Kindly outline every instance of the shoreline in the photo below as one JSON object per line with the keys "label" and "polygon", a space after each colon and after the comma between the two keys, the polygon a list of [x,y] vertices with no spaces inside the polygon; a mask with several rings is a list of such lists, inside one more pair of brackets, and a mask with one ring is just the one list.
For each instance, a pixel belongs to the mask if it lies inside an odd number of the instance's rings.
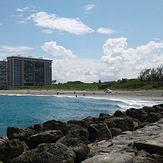
{"label": "shoreline", "polygon": [[137,100],[154,101],[163,101],[163,90],[149,90],[133,91],[129,91],[115,90],[111,92],[113,93],[107,93],[102,90],[90,91],[81,91],[57,90],[0,90],[0,95],[36,95],[46,96],[50,96],[69,97],[88,97],[93,98],[112,99],[120,99],[125,100],[123,99],[130,100]]}

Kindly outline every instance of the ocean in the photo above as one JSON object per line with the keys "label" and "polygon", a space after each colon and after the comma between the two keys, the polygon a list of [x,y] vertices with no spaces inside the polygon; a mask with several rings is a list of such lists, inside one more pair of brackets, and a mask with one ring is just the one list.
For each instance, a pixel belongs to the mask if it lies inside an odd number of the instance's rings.
{"label": "ocean", "polygon": [[33,124],[40,123],[53,119],[65,122],[72,119],[82,119],[91,116],[98,117],[100,113],[113,114],[117,110],[125,111],[126,109],[134,107],[135,108],[140,108],[144,106],[150,106],[161,103],[161,101],[154,101],[128,100],[98,98],[84,97],[77,97],[49,96],[44,96],[22,95],[0,95],[0,136],[5,136],[7,127],[12,126],[16,126],[22,128],[27,127]]}

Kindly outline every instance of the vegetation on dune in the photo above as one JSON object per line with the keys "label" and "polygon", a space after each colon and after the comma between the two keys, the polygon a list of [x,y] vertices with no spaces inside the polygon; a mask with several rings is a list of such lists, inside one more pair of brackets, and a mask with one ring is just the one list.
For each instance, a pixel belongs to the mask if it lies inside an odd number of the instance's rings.
{"label": "vegetation on dune", "polygon": [[117,81],[101,82],[101,80],[97,81],[99,82],[89,83],[84,83],[80,81],[70,81],[66,83],[60,83],[56,84],[56,80],[54,81],[52,85],[44,86],[33,86],[21,88],[22,89],[53,89],[72,90],[100,90],[109,89],[107,88],[114,90],[135,90],[154,89],[163,89],[163,66],[161,66],[154,69],[155,68],[149,69],[145,69],[140,72],[140,74],[137,79],[122,79]]}
{"label": "vegetation on dune", "polygon": [[31,89],[35,90],[44,89],[50,90],[48,89],[65,90],[99,90],[103,90],[108,88],[112,90],[137,90],[154,89],[163,89],[163,86],[157,86],[150,84],[146,82],[143,82],[138,79],[121,79],[123,80],[107,82],[95,83],[90,83],[76,82],[72,82],[62,83],[45,86],[33,86],[21,88],[18,89]]}

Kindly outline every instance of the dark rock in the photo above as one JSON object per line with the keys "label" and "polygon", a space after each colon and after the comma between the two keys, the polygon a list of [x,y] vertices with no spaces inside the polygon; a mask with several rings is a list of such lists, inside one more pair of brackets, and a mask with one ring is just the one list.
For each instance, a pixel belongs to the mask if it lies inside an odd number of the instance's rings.
{"label": "dark rock", "polygon": [[84,120],[70,120],[66,123],[69,124],[76,124],[81,126],[85,128],[89,127],[87,126],[87,122]]}
{"label": "dark rock", "polygon": [[113,116],[118,117],[122,116],[126,116],[125,113],[124,113],[119,110],[117,110],[113,115]]}
{"label": "dark rock", "polygon": [[154,107],[150,107],[146,106],[141,109],[148,113],[155,112],[156,112],[155,108]]}
{"label": "dark rock", "polygon": [[156,154],[163,155],[163,146],[159,145],[144,143],[136,143],[136,142],[132,145],[135,147],[139,150],[144,150],[150,153],[151,154]]}
{"label": "dark rock", "polygon": [[99,118],[109,118],[111,116],[108,114],[104,113],[100,113],[99,116]]}
{"label": "dark rock", "polygon": [[141,110],[140,109],[130,108],[131,109],[126,110],[126,115],[130,116],[130,117],[138,119],[141,113]]}
{"label": "dark rock", "polygon": [[48,143],[46,144],[41,144],[35,149],[33,149],[23,153],[23,154],[18,157],[13,159],[8,162],[11,163],[74,163],[75,155],[73,151],[71,149],[60,143]]}
{"label": "dark rock", "polygon": [[43,131],[43,126],[40,124],[35,124],[31,126],[30,126],[27,128],[25,129],[30,129],[34,131],[36,132],[34,133],[38,133]]}
{"label": "dark rock", "polygon": [[89,138],[90,142],[94,142],[96,140],[104,140],[111,139],[112,137],[111,133],[106,123],[98,123],[96,124],[91,124],[88,129],[89,133]]}
{"label": "dark rock", "polygon": [[126,115],[128,115],[130,117],[137,119],[142,122],[143,122],[148,118],[149,114],[149,113],[144,110],[140,109],[131,108],[131,109],[126,110]]}
{"label": "dark rock", "polygon": [[43,143],[54,143],[59,139],[64,136],[62,132],[59,130],[49,130],[47,131],[41,132],[35,135],[32,135],[30,138],[30,142],[29,140],[30,146],[31,148],[35,147],[40,144]]}
{"label": "dark rock", "polygon": [[67,134],[70,135],[71,135],[71,137],[77,138],[84,142],[86,144],[88,144],[89,138],[89,134],[88,130],[81,126],[76,124],[67,124],[67,126],[69,129]]}
{"label": "dark rock", "polygon": [[112,135],[112,137],[114,137],[121,134],[122,132],[122,130],[118,128],[110,128],[110,131]]}
{"label": "dark rock", "polygon": [[157,121],[163,117],[160,113],[150,113],[150,114],[145,121],[146,122],[153,123]]}
{"label": "dark rock", "polygon": [[14,158],[20,155],[29,148],[27,146],[25,143],[26,142],[21,141],[18,139],[14,139],[12,140],[7,140],[2,142],[0,146],[0,160],[2,161],[6,161],[10,159]]}
{"label": "dark rock", "polygon": [[163,156],[162,155],[154,154],[150,157],[155,159],[157,163],[163,163]]}
{"label": "dark rock", "polygon": [[59,121],[53,120],[49,120],[51,121],[48,121],[44,123],[43,124],[43,129],[44,131],[49,130],[59,130],[65,135],[68,131],[68,126],[67,128],[66,123]]}
{"label": "dark rock", "polygon": [[88,146],[81,141],[77,138],[73,138],[68,136],[69,135],[67,135],[63,137],[57,141],[57,143],[61,143],[67,146],[73,150],[76,156],[75,163],[79,163],[85,159],[89,152],[90,151]]}
{"label": "dark rock", "polygon": [[118,128],[122,130],[123,131],[128,131],[128,130],[132,131],[138,128],[139,128],[139,127],[141,123],[141,122],[136,119],[132,118],[125,116],[127,117],[114,117],[110,118],[107,122],[106,120],[106,124],[107,124],[109,128]]}
{"label": "dark rock", "polygon": [[89,136],[89,140],[92,144],[97,138],[98,140],[98,132],[95,127],[91,126],[88,127]]}
{"label": "dark rock", "polygon": [[7,135],[8,139],[11,139],[9,140],[14,139],[18,139],[22,141],[28,141],[29,140],[29,136],[25,130],[26,129],[23,129],[15,127],[8,127],[7,130]]}

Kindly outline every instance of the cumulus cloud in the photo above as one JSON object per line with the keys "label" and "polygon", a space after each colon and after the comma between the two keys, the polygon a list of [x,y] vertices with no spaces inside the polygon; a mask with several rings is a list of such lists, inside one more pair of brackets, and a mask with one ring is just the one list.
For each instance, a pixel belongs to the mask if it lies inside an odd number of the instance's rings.
{"label": "cumulus cloud", "polygon": [[112,34],[116,33],[116,31],[108,28],[98,28],[97,31],[97,33],[104,34]]}
{"label": "cumulus cloud", "polygon": [[89,59],[72,58],[66,61],[63,59],[54,59],[53,64],[53,78],[61,82],[74,81],[79,80],[85,82],[98,82],[98,80],[106,81],[117,80],[123,78],[136,78],[139,74],[142,69],[147,68],[151,68],[156,67],[162,65],[163,57],[163,43],[161,40],[160,42],[150,41],[147,44],[138,46],[135,48],[128,48],[127,38],[122,37],[120,38],[114,38],[106,40],[103,46],[103,52],[102,57],[98,60]]}
{"label": "cumulus cloud", "polygon": [[100,67],[100,63],[94,60],[80,59],[75,59],[69,60],[65,62],[64,60],[55,59],[53,62],[53,78],[60,82],[75,81],[92,82],[98,82],[99,78],[98,70]]}
{"label": "cumulus cloud", "polygon": [[69,58],[76,58],[76,55],[72,53],[74,52],[70,51],[72,50],[68,50],[66,49],[62,46],[57,45],[57,43],[52,41],[50,42],[45,42],[44,45],[41,46],[42,49],[49,54],[53,55],[55,57],[60,57],[68,59]]}
{"label": "cumulus cloud", "polygon": [[37,26],[53,30],[59,30],[68,32],[74,34],[79,35],[83,35],[87,33],[91,33],[95,31],[89,27],[82,22],[77,18],[70,18],[58,17],[54,14],[49,14],[45,12],[39,12],[35,14],[33,14],[25,20],[32,20],[36,25]]}
{"label": "cumulus cloud", "polygon": [[115,76],[115,78],[129,77],[127,78],[137,77],[137,76],[143,68],[149,68],[156,67],[162,64],[162,61],[157,58],[163,57],[163,42],[159,42],[151,41],[145,45],[142,45],[135,48],[128,48],[127,39],[128,38],[121,38],[108,39],[106,42],[103,46],[103,55],[101,59],[101,62],[105,64],[108,70],[106,71],[112,72]]}

